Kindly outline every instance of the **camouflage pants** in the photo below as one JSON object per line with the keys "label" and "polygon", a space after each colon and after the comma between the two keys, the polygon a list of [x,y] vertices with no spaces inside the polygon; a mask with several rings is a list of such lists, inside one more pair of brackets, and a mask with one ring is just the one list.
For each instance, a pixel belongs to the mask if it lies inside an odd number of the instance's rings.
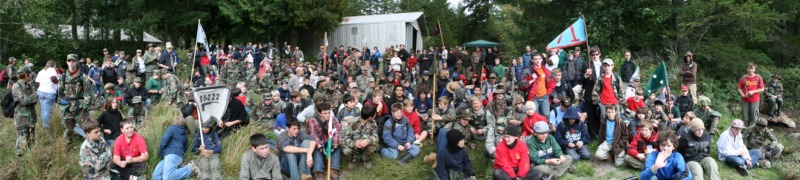
{"label": "camouflage pants", "polygon": [[71,142],[69,140],[69,135],[73,133],[73,129],[75,128],[76,123],[80,123],[82,120],[90,118],[90,113],[86,110],[80,110],[76,111],[63,111],[64,116],[62,122],[62,127],[64,127],[63,137],[67,142]]}
{"label": "camouflage pants", "polygon": [[34,143],[35,131],[35,127],[33,126],[16,126],[16,146],[15,144],[16,150],[16,155],[20,155],[26,151],[26,150],[31,146],[29,145]]}
{"label": "camouflage pants", "polygon": [[345,156],[352,155],[352,160],[351,162],[361,161],[362,162],[370,162],[372,158],[371,155],[376,153],[378,149],[378,146],[370,145],[365,148],[360,149],[356,149],[355,146],[349,147],[351,146],[344,146],[343,151],[343,152]]}
{"label": "camouflage pants", "polygon": [[779,143],[770,143],[772,144],[760,146],[762,147],[760,147],[761,156],[760,154],[761,159],[766,160],[775,161],[779,159],[784,149],[783,145]]}
{"label": "camouflage pants", "polygon": [[221,172],[222,172],[220,164],[221,164],[219,159],[218,154],[213,154],[206,157],[206,156],[201,155],[195,161],[200,171],[199,175],[199,179],[206,180],[222,180]]}

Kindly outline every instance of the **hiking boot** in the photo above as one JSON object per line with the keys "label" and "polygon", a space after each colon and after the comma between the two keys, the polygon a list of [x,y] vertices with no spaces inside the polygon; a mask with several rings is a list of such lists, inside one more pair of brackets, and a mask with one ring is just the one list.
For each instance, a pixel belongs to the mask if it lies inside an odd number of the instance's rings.
{"label": "hiking boot", "polygon": [[737,167],[737,170],[739,174],[743,176],[747,176],[749,175],[749,171],[747,170],[745,166],[741,166]]}
{"label": "hiking boot", "polygon": [[339,180],[339,171],[335,169],[332,169],[331,172],[331,179],[335,180]]}
{"label": "hiking boot", "polygon": [[576,167],[574,165],[570,165],[568,168],[567,172],[570,173],[574,173],[576,171]]}
{"label": "hiking boot", "polygon": [[758,164],[760,168],[761,167],[765,169],[770,169],[771,167],[771,162],[768,160],[759,160]]}
{"label": "hiking boot", "polygon": [[312,178],[312,176],[308,174],[302,174],[301,176],[301,180],[311,180]]}
{"label": "hiking boot", "polygon": [[409,153],[408,153],[404,155],[397,161],[400,164],[407,164],[408,161],[413,158],[413,155]]}
{"label": "hiking boot", "polygon": [[372,163],[369,161],[365,161],[367,162],[363,162],[363,164],[366,170],[370,170],[372,167]]}
{"label": "hiking boot", "polygon": [[314,178],[317,180],[323,180],[325,179],[323,173],[321,172],[314,172]]}
{"label": "hiking boot", "polygon": [[195,161],[190,161],[186,166],[190,167],[190,168],[192,171],[192,173],[194,176],[199,178],[200,176],[200,170],[198,166],[193,162]]}

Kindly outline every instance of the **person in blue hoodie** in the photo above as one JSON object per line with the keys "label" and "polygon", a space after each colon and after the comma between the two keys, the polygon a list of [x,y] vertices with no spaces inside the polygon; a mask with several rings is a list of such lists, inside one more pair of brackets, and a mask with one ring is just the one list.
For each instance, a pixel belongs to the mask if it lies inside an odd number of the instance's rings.
{"label": "person in blue hoodie", "polygon": [[436,154],[437,165],[434,172],[436,174],[435,179],[441,180],[460,179],[465,179],[474,180],[476,179],[470,159],[464,147],[466,142],[464,134],[458,130],[449,130],[446,134],[447,142],[446,148],[440,149]]}
{"label": "person in blue hoodie", "polygon": [[[216,117],[212,116],[211,118],[202,124],[202,132],[198,132],[194,134],[194,138],[192,152],[200,154],[194,162],[199,169],[199,179],[222,179],[222,174],[221,163],[219,159],[219,154],[221,153],[222,147],[221,141],[214,128],[218,120]],[[200,133],[202,133],[202,143],[201,143],[201,138]]]}
{"label": "person in blue hoodie", "polygon": [[675,150],[678,141],[674,131],[667,130],[665,131],[659,132],[659,136],[656,142],[659,146],[659,150],[650,153],[647,157],[644,167],[645,167],[640,174],[640,179],[645,180],[661,179],[680,180],[691,180],[692,176],[690,172],[687,168],[683,156]]}
{"label": "person in blue hoodie", "polygon": [[188,148],[188,138],[186,134],[187,131],[184,118],[180,117],[173,117],[173,125],[169,126],[162,137],[158,150],[158,156],[163,159],[157,164],[152,177],[155,180],[167,179],[171,180],[176,179],[183,179],[188,177],[191,175],[195,165],[191,163],[183,167],[179,167],[182,162],[184,155]]}
{"label": "person in blue hoodie", "polygon": [[590,140],[590,135],[588,131],[587,126],[585,123],[580,122],[579,118],[578,109],[574,107],[569,107],[563,115],[563,121],[556,126],[555,137],[558,143],[566,153],[570,155],[575,160],[585,159],[588,160],[591,156],[587,146]]}
{"label": "person in blue hoodie", "polygon": [[[416,145],[412,143],[415,141],[414,131],[407,118],[404,117],[402,111],[403,107],[402,103],[396,103],[392,105],[392,113],[389,119],[384,122],[382,133],[382,138],[387,147],[381,149],[380,154],[384,157],[392,159],[398,159],[398,163],[403,164],[407,163],[411,159],[419,155],[421,149]],[[408,151],[409,152],[400,157],[400,154],[404,151]]]}

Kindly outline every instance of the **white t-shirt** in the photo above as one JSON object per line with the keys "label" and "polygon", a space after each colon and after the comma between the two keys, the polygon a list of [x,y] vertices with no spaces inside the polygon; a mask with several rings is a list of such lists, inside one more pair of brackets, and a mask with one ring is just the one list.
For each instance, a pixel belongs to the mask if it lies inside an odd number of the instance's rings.
{"label": "white t-shirt", "polygon": [[390,62],[391,66],[394,71],[400,71],[401,69],[402,60],[398,57],[393,57]]}
{"label": "white t-shirt", "polygon": [[53,83],[50,78],[50,77],[55,76],[59,78],[58,74],[54,68],[48,68],[42,70],[38,73],[36,77],[35,82],[39,83],[39,87],[37,90],[44,93],[51,94],[56,94],[57,92],[57,84]]}
{"label": "white t-shirt", "polygon": [[137,62],[139,66],[139,73],[144,73],[145,69],[145,65],[143,57],[138,57],[140,58],[135,58],[135,59]]}
{"label": "white t-shirt", "polygon": [[544,62],[545,68],[546,68],[551,71],[554,69],[558,67],[559,61],[559,57],[555,55],[549,57],[549,60],[552,61],[553,65],[549,65],[545,63]]}

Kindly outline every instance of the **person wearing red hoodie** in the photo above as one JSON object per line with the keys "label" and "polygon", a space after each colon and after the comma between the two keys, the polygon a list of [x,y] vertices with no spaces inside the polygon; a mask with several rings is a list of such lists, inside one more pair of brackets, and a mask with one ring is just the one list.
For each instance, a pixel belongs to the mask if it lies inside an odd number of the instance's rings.
{"label": "person wearing red hoodie", "polygon": [[528,76],[523,79],[522,85],[520,89],[528,92],[527,95],[526,100],[535,102],[538,108],[537,111],[540,115],[548,116],[550,111],[549,95],[554,89],[555,82],[547,83],[548,79],[553,80],[549,78],[546,78],[550,76],[550,71],[542,65],[542,57],[536,53],[533,57],[532,73]]}
{"label": "person wearing red hoodie", "polygon": [[493,179],[508,180],[514,179],[517,180],[522,179],[527,180],[542,179],[543,173],[530,167],[530,162],[527,144],[518,138],[521,134],[519,127],[512,125],[505,128],[504,132],[495,152],[496,159],[493,166],[494,168]]}
{"label": "person wearing red hoodie", "polygon": [[384,95],[383,91],[379,90],[374,90],[376,91],[373,91],[371,100],[365,101],[364,106],[366,106],[370,105],[376,107],[376,117],[382,117],[389,114],[389,110],[385,102],[383,101]]}
{"label": "person wearing red hoodie", "polygon": [[644,163],[647,157],[651,152],[658,151],[658,147],[656,142],[658,135],[658,131],[655,130],[655,124],[650,121],[645,121],[640,124],[641,131],[637,135],[632,138],[630,143],[629,143],[625,158],[624,156],[624,161],[632,167],[636,169],[641,169],[644,167]]}
{"label": "person wearing red hoodie", "polygon": [[535,123],[541,121],[547,123],[548,119],[544,116],[541,115],[536,112],[536,106],[537,106],[534,102],[528,101],[525,105],[524,110],[525,108],[526,115],[523,120],[522,133],[522,137],[526,138],[532,135],[533,135],[533,128],[532,128]]}
{"label": "person wearing red hoodie", "polygon": [[421,143],[425,140],[428,135],[428,131],[424,131],[422,128],[421,124],[420,117],[415,108],[414,109],[414,104],[412,100],[408,99],[407,99],[403,101],[403,116],[407,118],[414,131],[414,133],[415,139],[414,144],[421,147]]}

